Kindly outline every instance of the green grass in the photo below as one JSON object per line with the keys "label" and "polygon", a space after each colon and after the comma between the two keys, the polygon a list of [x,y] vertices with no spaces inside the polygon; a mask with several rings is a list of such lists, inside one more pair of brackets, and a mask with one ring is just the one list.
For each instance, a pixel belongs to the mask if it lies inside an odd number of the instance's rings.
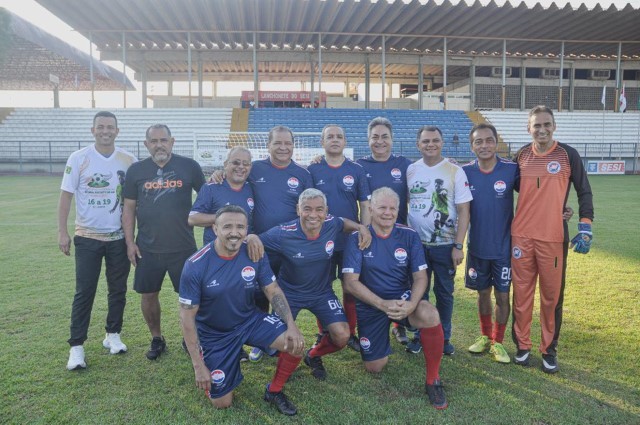
{"label": "green grass", "polygon": [[[123,335],[130,352],[121,356],[111,356],[101,347],[106,311],[106,285],[102,279],[99,286],[86,348],[88,369],[74,373],[66,370],[69,317],[74,288],[74,259],[63,256],[57,249],[56,208],[60,181],[59,177],[0,177],[0,233],[2,252],[0,259],[0,423],[202,423],[235,424],[258,423],[348,424],[355,423],[564,424],[640,424],[640,254],[637,241],[640,230],[640,176],[599,176],[591,178],[595,200],[594,247],[588,256],[570,253],[563,328],[559,349],[560,373],[550,377],[540,371],[540,356],[535,352],[532,368],[497,364],[487,356],[475,357],[465,351],[479,333],[474,293],[465,289],[458,269],[453,338],[457,351],[454,356],[444,358],[441,372],[451,407],[443,413],[430,408],[424,393],[424,361],[422,355],[409,355],[396,343],[387,369],[379,377],[365,374],[358,355],[346,349],[324,359],[330,376],[323,384],[314,380],[303,364],[285,389],[300,411],[297,417],[285,418],[261,400],[265,383],[269,381],[275,368],[274,358],[242,366],[246,380],[236,389],[234,407],[221,412],[213,409],[201,391],[196,390],[189,358],[181,351],[177,300],[167,280],[160,297],[164,309],[163,330],[171,350],[157,362],[150,362],[144,357],[150,338],[139,308],[140,297],[130,288]],[[313,340],[315,320],[304,311],[298,320],[310,346]],[[534,346],[540,340],[538,323],[534,318]],[[515,351],[508,332],[504,342],[511,355]],[[570,225],[572,235],[576,230],[576,217]],[[578,203],[572,198],[570,203],[575,209]]]}

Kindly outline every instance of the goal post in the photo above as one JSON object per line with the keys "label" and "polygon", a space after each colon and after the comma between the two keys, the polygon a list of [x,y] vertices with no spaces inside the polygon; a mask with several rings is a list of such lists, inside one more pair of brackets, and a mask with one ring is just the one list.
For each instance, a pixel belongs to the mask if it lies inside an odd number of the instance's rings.
{"label": "goal post", "polygon": [[[267,158],[269,154],[267,148],[268,132],[225,132],[221,133],[194,133],[193,157],[205,171],[209,171],[222,168],[224,162],[230,149],[235,146],[243,146],[250,150],[253,161]],[[321,133],[310,133],[294,133],[294,145],[293,160],[306,168],[314,157],[325,154],[320,142]],[[353,148],[346,148],[344,153],[347,158],[353,159]]]}

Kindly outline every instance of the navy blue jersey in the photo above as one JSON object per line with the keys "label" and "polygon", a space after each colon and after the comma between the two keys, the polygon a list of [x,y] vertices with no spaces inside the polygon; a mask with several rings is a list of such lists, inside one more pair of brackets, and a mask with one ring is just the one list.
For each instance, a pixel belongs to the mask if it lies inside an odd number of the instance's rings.
{"label": "navy blue jersey", "polygon": [[[203,186],[200,191],[191,209],[192,213],[197,213],[214,214],[222,207],[228,205],[236,205],[242,207],[248,215],[249,233],[253,233],[253,218],[254,200],[253,191],[250,184],[246,182],[240,190],[236,190],[230,187],[226,179],[222,184],[211,183]],[[210,226],[204,228],[203,239],[203,243],[207,244],[215,239],[215,235]]]}
{"label": "navy blue jersey", "polygon": [[509,258],[510,254],[511,234],[511,224],[513,219],[514,191],[518,189],[519,181],[518,164],[498,157],[498,161],[492,172],[488,173],[481,171],[476,160],[462,167],[467,176],[473,198],[470,204],[470,213],[471,217],[468,241],[468,252],[481,259],[494,259]]}
{"label": "navy blue jersey", "polygon": [[398,194],[400,201],[397,222],[403,224],[407,224],[407,168],[413,162],[402,156],[391,155],[389,159],[383,162],[377,161],[371,156],[367,156],[356,161],[359,164],[365,169],[370,191],[372,192],[377,189],[385,186],[390,188]]}
{"label": "navy blue jersey", "polygon": [[[308,169],[313,179],[314,187],[322,191],[325,195],[327,199],[328,212],[334,216],[346,218],[359,223],[359,209],[358,202],[371,200],[370,193],[365,171],[362,166],[347,159],[338,167],[331,167],[324,158],[320,163],[310,165]],[[340,234],[336,243],[336,251],[343,251],[346,235]]]}
{"label": "navy blue jersey", "polygon": [[203,247],[186,261],[180,281],[179,298],[180,303],[199,306],[196,318],[197,330],[206,332],[210,330],[226,332],[235,329],[251,318],[256,310],[254,299],[254,294],[258,285],[263,288],[276,280],[265,256],[257,262],[252,262],[248,255],[246,244],[242,245],[238,254],[231,258],[222,257],[217,254],[212,242]]}
{"label": "navy blue jersey", "polygon": [[419,235],[412,228],[396,223],[394,228],[389,236],[384,238],[377,235],[372,226],[368,226],[372,236],[371,245],[363,251],[358,248],[358,232],[352,233],[348,238],[344,254],[342,273],[359,273],[359,280],[370,290],[383,299],[400,299],[401,294],[412,287],[412,274],[418,271],[427,269],[423,247]]}
{"label": "navy blue jersey", "polygon": [[337,236],[343,231],[344,223],[340,217],[327,216],[318,237],[314,239],[310,239],[303,233],[299,219],[273,228],[259,236],[266,248],[279,253],[282,259],[282,263],[278,277],[279,284],[288,299],[299,301],[317,298],[319,294],[331,291],[330,266]]}
{"label": "navy blue jersey", "polygon": [[254,161],[249,177],[249,181],[253,189],[255,202],[254,219],[254,229],[256,233],[262,233],[278,225],[295,219],[297,215],[296,210],[299,195],[305,190],[314,186],[311,176],[307,170],[292,161],[287,167],[279,168],[273,165],[268,157],[267,159]]}

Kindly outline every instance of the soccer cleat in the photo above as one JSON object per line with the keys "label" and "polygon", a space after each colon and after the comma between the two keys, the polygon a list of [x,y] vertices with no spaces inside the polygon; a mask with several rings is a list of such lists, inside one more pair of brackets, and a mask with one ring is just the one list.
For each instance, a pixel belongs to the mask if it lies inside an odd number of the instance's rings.
{"label": "soccer cleat", "polygon": [[276,406],[280,413],[290,416],[296,415],[297,411],[296,407],[286,396],[283,391],[277,392],[270,392],[269,390],[270,384],[268,384],[265,391],[264,400]]}
{"label": "soccer cleat", "polygon": [[304,359],[304,363],[312,369],[312,376],[319,380],[326,380],[327,373],[324,367],[322,359],[320,356],[312,357],[309,354],[311,349],[305,353]]}
{"label": "soccer cleat", "polygon": [[418,354],[422,351],[422,347],[421,342],[419,337],[414,337],[406,346],[405,350],[410,353],[414,354]]}
{"label": "soccer cleat", "polygon": [[316,340],[312,346],[311,348],[313,349],[314,348],[318,345],[324,336],[325,332],[316,334]]}
{"label": "soccer cleat", "polygon": [[354,335],[351,335],[347,343],[347,346],[351,349],[356,352],[360,352],[361,350],[358,337]]}
{"label": "soccer cleat", "polygon": [[150,348],[146,354],[146,357],[150,360],[156,360],[162,353],[166,351],[166,343],[164,337],[153,337],[151,343]]}
{"label": "soccer cleat", "polygon": [[85,356],[84,349],[82,345],[78,345],[70,347],[70,352],[68,362],[66,367],[70,371],[84,369],[87,367],[85,360]]}
{"label": "soccer cleat", "polygon": [[514,357],[514,363],[518,365],[525,366],[529,366],[530,358],[530,350],[526,349],[518,349],[515,356]]}
{"label": "soccer cleat", "polygon": [[510,363],[510,358],[506,350],[502,344],[497,342],[492,344],[489,352],[493,355],[494,361],[505,364]]}
{"label": "soccer cleat", "polygon": [[119,333],[107,333],[105,338],[103,341],[103,347],[109,349],[111,354],[116,354],[125,353],[127,350],[127,346],[121,341]]}
{"label": "soccer cleat", "polygon": [[249,354],[243,349],[241,349],[240,356],[239,362],[245,362],[249,361]]}
{"label": "soccer cleat", "polygon": [[557,357],[552,354],[542,354],[542,368],[543,372],[550,374],[558,373],[559,367],[557,361]]}
{"label": "soccer cleat", "polygon": [[432,385],[427,384],[425,387],[430,402],[435,409],[442,410],[446,409],[448,406],[448,404],[442,383],[439,379],[434,381]]}
{"label": "soccer cleat", "polygon": [[252,362],[259,362],[262,358],[264,354],[264,353],[260,348],[256,347],[254,347],[249,354],[249,360]]}
{"label": "soccer cleat", "polygon": [[455,352],[455,347],[451,344],[449,340],[444,340],[443,353],[445,355],[453,355]]}
{"label": "soccer cleat", "polygon": [[488,349],[490,348],[491,342],[489,337],[485,335],[483,335],[478,337],[474,343],[468,349],[469,352],[476,354],[480,354],[484,352]]}
{"label": "soccer cleat", "polygon": [[398,326],[397,328],[393,326],[392,331],[391,331],[395,338],[397,342],[403,345],[407,345],[409,341],[409,339],[407,336],[406,332],[406,328],[402,326]]}

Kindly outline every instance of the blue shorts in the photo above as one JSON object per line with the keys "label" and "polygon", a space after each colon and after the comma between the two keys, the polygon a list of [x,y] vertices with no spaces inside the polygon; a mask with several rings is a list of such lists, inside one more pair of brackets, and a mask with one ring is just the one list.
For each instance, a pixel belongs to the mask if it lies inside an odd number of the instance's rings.
{"label": "blue shorts", "polygon": [[301,300],[292,299],[286,294],[294,321],[301,309],[306,309],[313,313],[320,322],[324,328],[333,323],[340,322],[348,322],[343,307],[333,291],[333,290],[320,294],[313,299]]}
{"label": "blue shorts", "polygon": [[[363,361],[372,361],[384,358],[390,355],[392,351],[390,343],[389,328],[391,322],[395,322],[408,328],[412,328],[408,318],[399,321],[391,320],[383,311],[357,300],[356,305],[356,311],[358,319],[357,326],[361,349],[360,353]],[[396,299],[409,299],[412,291],[408,290],[400,294]]]}
{"label": "blue shorts", "polygon": [[253,316],[238,328],[228,332],[219,332],[208,329],[204,332],[198,331],[204,363],[211,372],[211,389],[206,395],[213,399],[222,397],[230,392],[242,382],[243,378],[240,367],[240,354],[244,343],[265,350],[287,329],[285,324],[276,316],[256,311]]}
{"label": "blue shorts", "polygon": [[465,286],[470,289],[480,291],[489,288],[493,286],[496,291],[505,293],[509,292],[511,283],[511,268],[510,257],[496,260],[489,260],[479,258],[468,252],[466,263]]}

